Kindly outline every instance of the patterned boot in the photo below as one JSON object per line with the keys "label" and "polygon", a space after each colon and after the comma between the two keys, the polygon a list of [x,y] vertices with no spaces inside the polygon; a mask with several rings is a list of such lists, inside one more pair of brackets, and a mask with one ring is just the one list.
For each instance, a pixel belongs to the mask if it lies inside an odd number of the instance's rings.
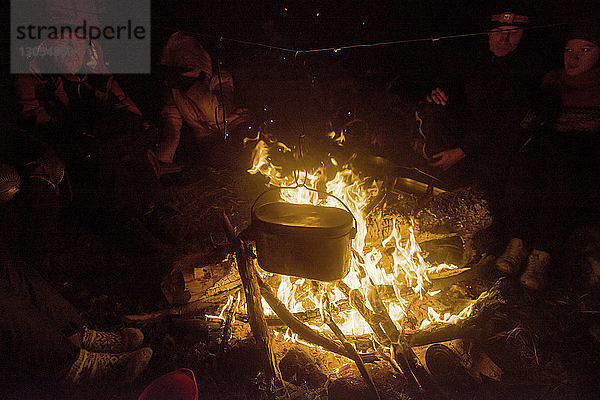
{"label": "patterned boot", "polygon": [[546,286],[546,272],[551,261],[551,257],[550,254],[544,251],[536,250],[532,250],[528,258],[526,268],[520,279],[521,283],[527,288],[531,290],[539,290]]}
{"label": "patterned boot", "polygon": [[130,384],[145,370],[152,356],[152,350],[149,348],[142,348],[135,351],[122,354],[94,353],[80,348],[80,353],[78,358],[71,367],[67,373],[64,379],[67,384],[79,386],[125,385]]}
{"label": "patterned boot", "polygon": [[523,262],[525,261],[527,254],[523,240],[516,238],[512,238],[509,242],[505,251],[496,261],[496,267],[498,270],[507,274],[513,274],[519,271]]}
{"label": "patterned boot", "polygon": [[81,340],[81,347],[91,352],[102,353],[122,353],[134,350],[140,346],[143,342],[144,336],[140,330],[135,328],[125,328],[117,332],[105,332],[93,330],[86,327],[84,330]]}

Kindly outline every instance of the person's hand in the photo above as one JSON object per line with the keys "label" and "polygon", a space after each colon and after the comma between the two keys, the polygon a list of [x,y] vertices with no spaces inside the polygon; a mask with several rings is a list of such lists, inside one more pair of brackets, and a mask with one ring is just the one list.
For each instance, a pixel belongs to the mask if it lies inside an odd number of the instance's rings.
{"label": "person's hand", "polygon": [[434,167],[439,167],[443,170],[446,170],[466,156],[464,152],[461,148],[456,148],[443,151],[432,156],[433,162],[429,164]]}
{"label": "person's hand", "polygon": [[433,89],[430,94],[426,97],[427,101],[431,103],[435,103],[439,105],[445,106],[447,104],[448,98],[444,91],[440,88],[439,87],[434,89]]}

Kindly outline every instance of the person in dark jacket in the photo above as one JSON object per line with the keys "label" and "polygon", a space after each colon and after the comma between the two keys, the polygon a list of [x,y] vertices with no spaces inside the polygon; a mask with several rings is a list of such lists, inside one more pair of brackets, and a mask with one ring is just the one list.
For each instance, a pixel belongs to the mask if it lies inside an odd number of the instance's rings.
{"label": "person in dark jacket", "polygon": [[600,222],[600,193],[597,188],[600,177],[600,66],[600,23],[598,19],[581,18],[571,27],[564,51],[564,68],[550,72],[544,77],[543,84],[547,131],[540,146],[543,156],[539,158],[541,165],[540,179],[544,179],[545,185],[533,211],[527,214],[518,206],[521,197],[531,195],[526,189],[511,195],[513,203],[517,205],[509,214],[512,237],[504,253],[496,262],[497,269],[513,275],[521,271],[522,265],[527,261],[520,282],[529,289],[536,290],[546,286],[546,273],[553,257],[559,250],[570,232],[579,225]]}
{"label": "person in dark jacket", "polygon": [[460,90],[452,92],[445,88],[437,87],[428,94],[426,101],[420,104],[416,113],[419,128],[412,148],[424,157],[437,175],[447,182],[449,187],[476,185],[486,192],[490,201],[494,202],[499,197],[510,159],[517,153],[527,137],[525,133],[528,123],[528,112],[532,107],[533,94],[536,90],[538,77],[530,62],[530,54],[524,50],[521,43],[525,34],[524,29],[529,22],[529,17],[509,10],[490,16],[491,25],[488,35],[488,50],[473,63]]}

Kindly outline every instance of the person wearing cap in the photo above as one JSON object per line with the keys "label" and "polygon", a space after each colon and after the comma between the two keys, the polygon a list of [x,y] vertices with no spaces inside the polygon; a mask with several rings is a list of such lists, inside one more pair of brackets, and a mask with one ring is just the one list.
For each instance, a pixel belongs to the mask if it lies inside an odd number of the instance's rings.
{"label": "person wearing cap", "polygon": [[[425,158],[436,175],[449,182],[449,189],[453,186],[476,185],[483,189],[490,201],[499,196],[510,160],[514,156],[525,139],[524,128],[527,124],[527,115],[532,106],[532,98],[542,74],[531,63],[532,55],[521,46],[525,33],[524,28],[529,24],[529,17],[509,10],[491,14],[486,50],[468,66],[468,72],[462,71],[463,81],[453,85],[449,82],[447,89],[439,86],[430,92],[417,108],[418,133],[413,148]],[[457,86],[461,89],[452,91],[450,86]]]}
{"label": "person wearing cap", "polygon": [[[247,110],[234,108],[234,88],[233,79],[230,73],[221,70],[220,75],[213,70],[211,57],[198,40],[180,31],[171,35],[162,51],[159,64],[165,73],[165,95],[159,119],[159,141],[156,154],[150,152],[150,158],[153,163],[157,176],[178,172],[180,168],[172,163],[180,141],[183,126],[189,129],[197,140],[201,141],[210,136],[223,135],[224,130],[230,131],[247,120]],[[225,114],[226,129],[223,127]]]}
{"label": "person wearing cap", "polygon": [[[564,68],[547,73],[541,84],[545,94],[543,101],[549,131],[544,135],[541,174],[547,183],[539,199],[534,215],[524,215],[520,207],[515,207],[511,215],[512,238],[505,251],[496,263],[499,270],[511,274],[520,273],[522,265],[526,265],[520,279],[524,286],[533,290],[546,286],[546,273],[552,261],[552,254],[556,255],[571,230],[583,224],[600,223],[600,196],[597,185],[600,180],[600,70],[600,23],[598,19],[581,18],[571,25],[564,51]],[[588,276],[591,271],[581,271]],[[560,274],[567,271],[555,271]],[[519,199],[512,199],[517,204]]]}

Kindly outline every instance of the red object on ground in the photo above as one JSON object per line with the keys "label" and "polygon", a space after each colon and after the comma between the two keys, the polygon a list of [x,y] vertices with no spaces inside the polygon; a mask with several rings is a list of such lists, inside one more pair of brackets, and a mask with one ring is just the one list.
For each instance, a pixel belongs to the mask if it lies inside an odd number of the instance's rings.
{"label": "red object on ground", "polygon": [[195,376],[191,369],[181,368],[177,370],[164,375],[156,379],[148,385],[137,400],[198,400],[198,391]]}

